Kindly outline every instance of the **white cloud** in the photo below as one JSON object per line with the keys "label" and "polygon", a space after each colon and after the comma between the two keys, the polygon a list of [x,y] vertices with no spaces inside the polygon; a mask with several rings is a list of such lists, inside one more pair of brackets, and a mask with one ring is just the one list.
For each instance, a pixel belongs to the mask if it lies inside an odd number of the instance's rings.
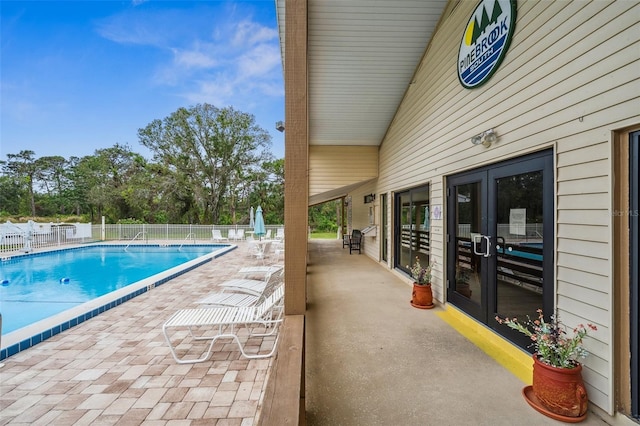
{"label": "white cloud", "polygon": [[277,40],[278,38],[278,33],[276,29],[266,27],[254,22],[248,21],[243,21],[238,24],[233,37],[231,40],[232,44],[236,46],[249,46],[268,41]]}
{"label": "white cloud", "polygon": [[236,93],[235,90],[236,85],[234,81],[230,81],[224,76],[219,76],[218,78],[205,81],[201,81],[197,82],[197,89],[183,94],[190,104],[201,103],[208,103],[220,107],[229,105],[231,99],[233,99]]}
{"label": "white cloud", "polygon": [[190,104],[206,102],[219,106],[247,104],[250,100],[263,100],[283,97],[281,61],[277,29],[252,19],[246,9],[240,10],[242,3],[233,2],[215,10],[210,8],[153,11],[142,8],[132,9],[102,21],[97,28],[102,36],[118,43],[150,46],[169,53],[164,62],[158,62],[149,81],[158,86],[171,87],[177,95],[187,100]]}
{"label": "white cloud", "polygon": [[274,44],[260,44],[249,51],[241,55],[238,59],[238,71],[242,78],[249,78],[257,76],[261,76],[271,72],[275,68],[280,68],[280,52],[278,46]]}
{"label": "white cloud", "polygon": [[172,49],[174,54],[174,61],[177,67],[186,67],[187,69],[196,68],[211,68],[217,65],[217,61],[208,53],[197,50],[192,50]]}
{"label": "white cloud", "polygon": [[[208,40],[201,41],[189,49],[184,49],[174,54],[174,62],[162,72],[162,78],[166,78],[165,83],[185,81],[188,88],[180,94],[192,104],[206,102],[219,106],[241,105],[267,98],[283,97],[281,62],[277,30],[245,19],[235,23],[227,21],[224,27],[214,27],[211,32],[214,41]],[[226,38],[221,34],[229,34]]]}

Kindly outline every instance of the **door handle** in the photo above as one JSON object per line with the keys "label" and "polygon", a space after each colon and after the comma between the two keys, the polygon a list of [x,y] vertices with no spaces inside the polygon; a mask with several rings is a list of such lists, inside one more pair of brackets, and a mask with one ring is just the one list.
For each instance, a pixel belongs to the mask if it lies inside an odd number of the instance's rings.
{"label": "door handle", "polygon": [[[490,236],[486,236],[481,234],[477,234],[473,233],[472,236],[473,253],[480,256],[487,257],[491,257],[491,243]],[[477,245],[482,243],[482,239],[486,239],[486,251],[478,251]]]}
{"label": "door handle", "polygon": [[481,245],[481,241],[483,237],[481,234],[477,234],[473,233],[472,235],[472,239],[473,253],[480,256],[484,256],[486,254],[482,252],[477,251],[477,244],[480,243]]}
{"label": "door handle", "polygon": [[486,239],[487,244],[486,248],[486,252],[482,255],[485,257],[490,257],[491,255],[490,248],[491,250],[491,243],[490,236],[483,236],[485,235],[481,236],[485,239]]}

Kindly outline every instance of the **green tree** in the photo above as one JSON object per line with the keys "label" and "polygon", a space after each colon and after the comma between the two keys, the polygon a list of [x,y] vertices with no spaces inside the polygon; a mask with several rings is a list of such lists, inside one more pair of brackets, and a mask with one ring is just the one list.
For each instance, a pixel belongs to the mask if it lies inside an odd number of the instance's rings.
{"label": "green tree", "polygon": [[20,206],[21,200],[25,198],[26,194],[25,189],[14,179],[9,176],[2,175],[0,178],[0,210],[3,214],[16,215],[20,214]]}
{"label": "green tree", "polygon": [[254,182],[249,198],[250,204],[257,207],[259,204],[262,208],[266,224],[284,224],[284,159],[278,159],[276,160],[263,163],[263,171]]}
{"label": "green tree", "polygon": [[234,223],[237,219],[235,214],[239,201],[238,194],[234,192],[248,176],[255,172],[262,162],[271,160],[271,154],[267,149],[272,141],[270,135],[256,124],[253,115],[237,111],[231,107],[220,108],[207,104],[199,104],[189,108],[181,108],[162,120],[157,119],[138,131],[140,143],[153,152],[155,161],[180,176],[185,189],[193,195],[194,204],[185,203],[189,221],[204,223],[220,223],[222,203],[226,200],[230,209],[228,215]]}
{"label": "green tree", "polygon": [[71,184],[68,171],[69,163],[63,156],[48,156],[39,158],[35,161],[37,166],[37,186],[42,189],[39,196],[40,201],[41,215],[52,215],[68,213],[72,207],[68,200],[64,195]]}
{"label": "green tree", "polygon": [[123,218],[132,217],[132,209],[127,200],[129,182],[140,170],[141,156],[132,152],[128,146],[117,144],[110,148],[96,150],[94,156],[86,156],[79,160],[74,173],[76,184],[81,186],[90,209],[90,214],[92,223],[103,215],[113,222]]}
{"label": "green tree", "polygon": [[338,212],[341,200],[334,200],[309,207],[309,225],[313,231],[326,232],[336,232],[338,228],[337,210]]}
{"label": "green tree", "polygon": [[29,150],[23,150],[16,154],[7,154],[7,161],[3,163],[3,172],[10,177],[27,191],[29,211],[31,216],[36,216],[35,191],[35,181],[38,171],[38,166],[34,157],[36,152]]}

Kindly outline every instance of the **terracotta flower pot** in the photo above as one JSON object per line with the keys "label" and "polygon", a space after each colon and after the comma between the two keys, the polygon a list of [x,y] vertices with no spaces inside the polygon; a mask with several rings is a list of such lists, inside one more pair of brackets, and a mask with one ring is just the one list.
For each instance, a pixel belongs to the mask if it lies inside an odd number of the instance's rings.
{"label": "terracotta flower pot", "polygon": [[418,284],[414,282],[411,302],[411,305],[417,308],[424,309],[430,309],[434,307],[433,300],[431,285],[429,284]]}
{"label": "terracotta flower pot", "polygon": [[585,416],[588,406],[588,398],[581,374],[583,365],[579,364],[573,368],[559,368],[548,365],[538,360],[537,356],[534,355],[533,378],[533,393],[541,405],[552,413],[571,418],[577,418]]}

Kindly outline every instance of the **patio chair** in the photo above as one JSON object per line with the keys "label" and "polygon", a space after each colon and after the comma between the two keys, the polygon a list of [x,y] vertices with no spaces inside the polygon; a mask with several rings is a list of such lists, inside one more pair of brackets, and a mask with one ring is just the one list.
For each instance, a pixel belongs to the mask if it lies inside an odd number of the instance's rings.
{"label": "patio chair", "polygon": [[236,240],[236,230],[234,229],[229,229],[228,232],[228,239],[231,240]]}
{"label": "patio chair", "polygon": [[361,253],[362,234],[360,230],[354,229],[352,232],[351,236],[349,238],[349,253],[352,254],[352,250],[353,251],[357,250],[360,255]]}
{"label": "patio chair", "polygon": [[272,230],[268,229],[270,230],[266,230],[265,239],[271,239],[272,231]]}
{"label": "patio chair", "polygon": [[236,232],[236,239],[237,241],[241,241],[244,240],[245,236],[245,230],[243,229],[237,229]]}
{"label": "patio chair", "polygon": [[215,242],[229,241],[229,239],[225,237],[223,237],[220,230],[216,229],[212,229],[212,240]]}
{"label": "patio chair", "polygon": [[[173,314],[163,325],[163,333],[172,355],[176,362],[180,364],[196,363],[205,361],[209,358],[215,342],[220,339],[231,339],[235,341],[242,355],[247,358],[254,359],[271,357],[276,352],[278,339],[278,327],[283,319],[283,310],[282,301],[284,297],[284,284],[277,287],[272,294],[265,298],[257,305],[249,307],[206,308],[182,309]],[[254,337],[276,336],[271,351],[267,353],[247,353],[239,337],[241,330],[246,330],[248,339]],[[187,353],[180,358],[176,352],[177,346],[186,346],[189,342],[189,338],[185,343],[184,328],[188,331],[191,341],[209,340],[208,349],[198,358],[186,359]],[[172,340],[172,332],[176,345]],[[213,328],[213,333],[209,334]],[[176,337],[181,340],[177,341]]]}
{"label": "patio chair", "polygon": [[266,256],[267,258],[271,247],[272,242],[265,240],[254,240],[250,242],[249,247],[249,251],[251,256],[255,256],[257,259],[262,261],[264,266]]}
{"label": "patio chair", "polygon": [[274,237],[278,240],[284,240],[284,228],[278,228],[276,232],[276,237]]}
{"label": "patio chair", "polygon": [[284,258],[284,254],[285,250],[284,241],[280,240],[277,240],[272,243],[272,248],[276,257],[276,261],[279,261],[281,256]]}

